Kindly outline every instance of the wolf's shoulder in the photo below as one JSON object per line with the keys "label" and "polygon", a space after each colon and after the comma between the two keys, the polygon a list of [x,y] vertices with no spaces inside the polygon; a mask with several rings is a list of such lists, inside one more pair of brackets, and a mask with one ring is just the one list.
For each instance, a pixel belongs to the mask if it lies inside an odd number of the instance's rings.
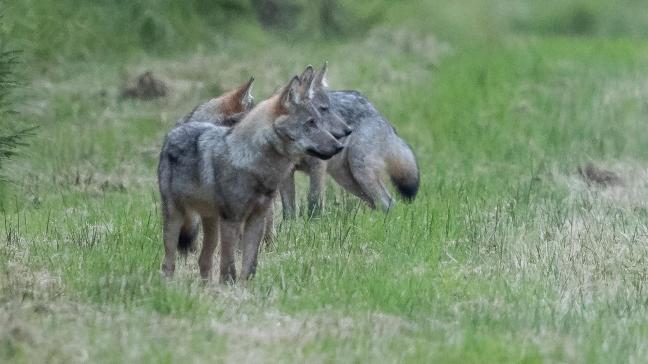
{"label": "wolf's shoulder", "polygon": [[201,140],[205,139],[216,140],[223,137],[228,130],[227,128],[217,126],[213,124],[204,122],[189,122],[175,126],[167,135],[165,142],[164,151],[171,156],[177,156],[199,154],[201,146]]}

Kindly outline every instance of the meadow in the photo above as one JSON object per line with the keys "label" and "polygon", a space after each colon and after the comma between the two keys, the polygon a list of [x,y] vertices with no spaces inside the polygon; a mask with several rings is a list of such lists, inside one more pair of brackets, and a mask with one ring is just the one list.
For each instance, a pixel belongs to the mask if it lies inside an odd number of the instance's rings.
{"label": "meadow", "polygon": [[[2,172],[9,181],[0,184],[0,362],[111,362],[173,363],[177,362],[582,363],[645,362],[648,355],[648,144],[643,136],[648,114],[648,8],[641,2],[566,1],[431,1],[427,2],[339,1],[345,11],[333,36],[325,25],[313,31],[313,14],[305,10],[292,31],[267,31],[258,26],[249,5],[205,11],[203,2],[103,2],[75,6],[73,1],[29,1],[1,4],[3,44],[24,50],[17,74],[25,81],[14,93],[16,118],[25,125],[38,125],[37,133]],[[166,283],[159,271],[163,250],[155,165],[165,132],[198,103],[256,76],[254,95],[260,101],[308,64],[317,65],[329,61],[331,88],[361,90],[392,123],[417,154],[422,186],[413,204],[398,203],[388,214],[372,211],[330,181],[324,214],[314,219],[277,220],[277,239],[262,251],[256,278],[232,286],[200,283],[195,255],[178,262],[176,280]],[[126,100],[119,96],[126,82],[147,69],[168,84],[169,96],[153,101]],[[589,169],[616,176],[608,181],[596,181]],[[306,180],[299,181],[300,207],[305,205]]]}

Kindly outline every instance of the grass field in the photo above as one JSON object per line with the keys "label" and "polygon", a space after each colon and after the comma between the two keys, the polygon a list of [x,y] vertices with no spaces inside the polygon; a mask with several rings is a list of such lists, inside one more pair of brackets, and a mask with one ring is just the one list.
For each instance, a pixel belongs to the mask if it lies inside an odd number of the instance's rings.
{"label": "grass field", "polygon": [[[35,43],[24,22],[7,20],[15,43],[25,48],[24,76],[27,81],[16,106],[22,118],[40,129],[5,173],[13,182],[0,184],[0,362],[307,362],[582,363],[645,362],[648,355],[648,149],[644,136],[648,110],[648,40],[644,38],[642,4],[630,1],[617,13],[602,2],[581,2],[571,7],[527,5],[526,12],[501,0],[488,12],[476,1],[435,2],[387,7],[386,15],[361,36],[335,39],[283,37],[246,25],[203,43],[204,33],[174,33],[170,41],[196,39],[198,46],[177,52],[145,51],[125,40],[105,40],[96,47],[115,47],[120,53],[104,57],[82,33]],[[331,87],[359,89],[368,96],[415,149],[421,170],[421,190],[414,204],[399,204],[387,215],[369,210],[330,182],[325,215],[317,219],[279,222],[276,243],[263,250],[256,278],[233,286],[200,285],[195,255],[178,264],[177,278],[169,283],[159,277],[162,249],[156,163],[163,136],[176,121],[200,101],[256,75],[255,96],[260,100],[309,63],[317,64],[329,60]],[[121,100],[118,94],[126,79],[149,69],[169,84],[170,96],[154,102]],[[577,170],[589,163],[618,175],[621,182],[606,186],[586,182]],[[36,8],[24,17],[39,22],[39,2],[25,1]],[[300,178],[301,203],[306,186]]]}

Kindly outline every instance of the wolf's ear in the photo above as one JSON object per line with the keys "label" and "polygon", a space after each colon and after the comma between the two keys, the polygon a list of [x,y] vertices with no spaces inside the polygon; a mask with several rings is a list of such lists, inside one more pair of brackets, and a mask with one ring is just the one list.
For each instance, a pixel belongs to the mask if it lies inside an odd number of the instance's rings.
{"label": "wolf's ear", "polygon": [[252,76],[246,83],[228,92],[222,96],[222,110],[225,115],[246,111],[252,108],[253,104],[253,97],[251,93],[252,86],[254,79]]}
{"label": "wolf's ear", "polygon": [[279,99],[280,112],[286,113],[290,110],[301,101],[300,92],[301,83],[298,76],[294,76],[288,84],[283,89]]}
{"label": "wolf's ear", "polygon": [[235,90],[234,95],[235,100],[240,103],[245,111],[249,110],[252,107],[254,98],[252,95],[252,87],[254,80],[253,75],[246,83],[242,85],[237,89]]}
{"label": "wolf's ear", "polygon": [[315,78],[313,82],[313,87],[322,88],[328,88],[327,72],[328,68],[328,62],[325,62],[321,70],[320,70],[316,73]]}
{"label": "wolf's ear", "polygon": [[315,72],[312,66],[308,65],[299,78],[301,83],[300,94],[301,99],[310,99],[313,95],[313,91],[311,86],[314,80]]}
{"label": "wolf's ear", "polygon": [[309,84],[312,80],[315,72],[313,67],[311,66],[313,65],[308,65],[299,77],[301,83],[304,84],[304,83]]}

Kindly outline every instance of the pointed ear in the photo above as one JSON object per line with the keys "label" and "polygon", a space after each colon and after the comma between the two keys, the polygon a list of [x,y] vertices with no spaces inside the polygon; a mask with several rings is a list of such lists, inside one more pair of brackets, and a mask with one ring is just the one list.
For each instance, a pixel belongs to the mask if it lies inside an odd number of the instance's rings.
{"label": "pointed ear", "polygon": [[328,62],[325,62],[321,70],[317,72],[313,83],[315,88],[316,87],[321,88],[321,87],[326,88],[328,88],[327,72],[328,68]]}
{"label": "pointed ear", "polygon": [[301,101],[300,92],[301,83],[298,76],[294,76],[289,83],[285,86],[280,95],[279,100],[280,113],[286,113],[290,110]]}
{"label": "pointed ear", "polygon": [[299,78],[302,83],[302,84],[311,82],[315,72],[313,67],[311,66],[313,65],[308,65],[303,72],[299,77]]}
{"label": "pointed ear", "polygon": [[252,95],[252,85],[254,81],[254,77],[251,77],[246,83],[242,85],[234,91],[233,98],[234,100],[242,105],[244,110],[248,110],[252,105],[254,99]]}
{"label": "pointed ear", "polygon": [[251,90],[254,79],[252,76],[246,83],[224,94],[221,98],[222,101],[221,108],[225,115],[246,111],[248,111],[253,105],[253,98],[251,94]]}
{"label": "pointed ear", "polygon": [[308,99],[312,98],[313,94],[312,87],[313,79],[314,81],[315,72],[312,66],[308,65],[299,78],[301,83],[300,94],[301,99]]}

